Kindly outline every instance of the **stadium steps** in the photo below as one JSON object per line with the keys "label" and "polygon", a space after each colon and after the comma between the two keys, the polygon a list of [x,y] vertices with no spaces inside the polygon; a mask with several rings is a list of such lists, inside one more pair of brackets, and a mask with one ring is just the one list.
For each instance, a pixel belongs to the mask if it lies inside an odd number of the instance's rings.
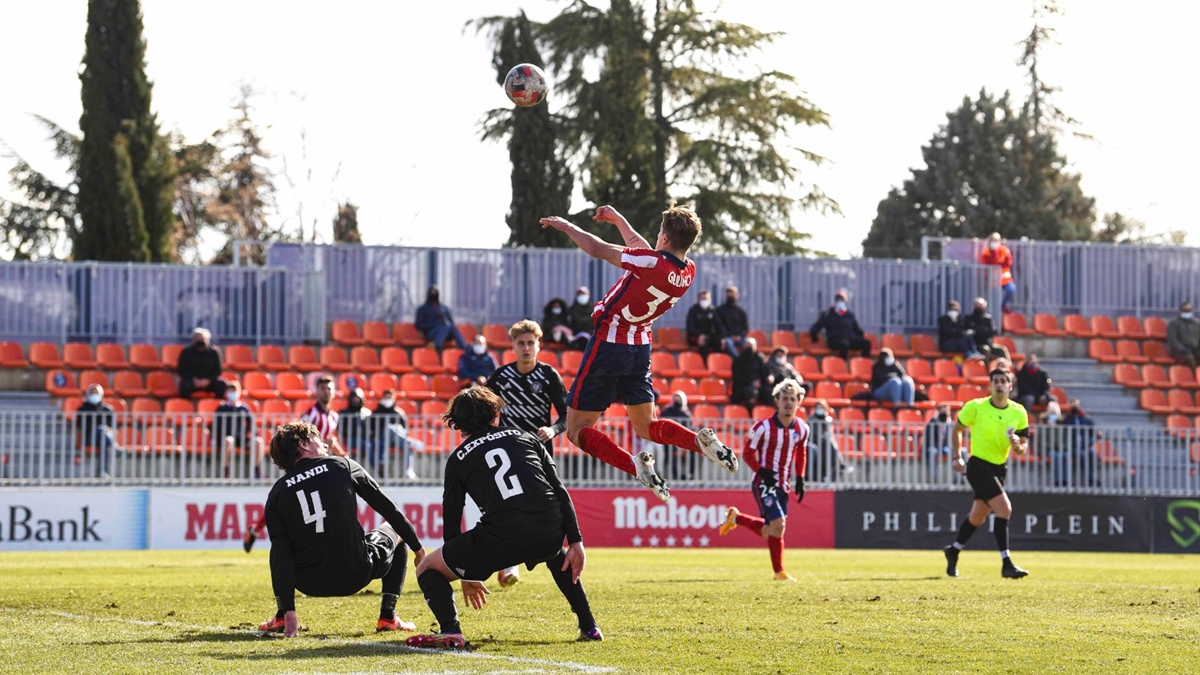
{"label": "stadium steps", "polygon": [[1150,427],[1161,428],[1161,422],[1148,412],[1139,408],[1137,394],[1112,382],[1112,366],[1098,363],[1091,359],[1067,358],[1043,358],[1038,361],[1052,379],[1055,386],[1062,387],[1070,397],[1079,399],[1084,410],[1097,424],[1108,426]]}

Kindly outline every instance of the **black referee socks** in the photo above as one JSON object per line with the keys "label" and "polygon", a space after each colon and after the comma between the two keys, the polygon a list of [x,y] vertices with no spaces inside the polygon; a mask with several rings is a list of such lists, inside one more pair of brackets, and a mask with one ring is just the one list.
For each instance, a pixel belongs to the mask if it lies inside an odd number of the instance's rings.
{"label": "black referee socks", "polygon": [[462,633],[456,609],[453,590],[449,581],[438,571],[429,569],[418,576],[418,583],[425,597],[428,606],[438,622],[441,633]]}
{"label": "black referee socks", "polygon": [[1009,548],[1009,530],[1008,532],[1009,519],[997,517],[994,520],[994,534],[999,552],[1006,552]]}

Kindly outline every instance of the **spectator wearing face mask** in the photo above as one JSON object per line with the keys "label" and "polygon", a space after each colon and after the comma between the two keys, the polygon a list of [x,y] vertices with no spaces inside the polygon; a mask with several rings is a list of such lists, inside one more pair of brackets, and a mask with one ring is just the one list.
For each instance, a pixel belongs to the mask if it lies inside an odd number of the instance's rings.
{"label": "spectator wearing face mask", "polygon": [[741,350],[733,360],[732,369],[732,387],[731,403],[745,406],[750,411],[762,401],[763,383],[766,377],[766,363],[762,355],[757,352],[757,341],[753,338],[747,338]]}
{"label": "spectator wearing face mask", "polygon": [[1026,410],[1036,405],[1047,404],[1050,400],[1050,391],[1052,380],[1045,371],[1040,368],[1037,355],[1030,353],[1022,367],[1016,374],[1017,390],[1017,400]]}
{"label": "spectator wearing face mask", "polygon": [[787,379],[791,379],[797,382],[805,391],[806,395],[810,393],[813,388],[813,384],[805,382],[803,377],[792,365],[787,359],[787,350],[781,347],[773,350],[766,362],[766,384],[772,388],[777,384]]}
{"label": "spectator wearing face mask", "polygon": [[116,421],[114,408],[103,401],[104,391],[100,385],[91,385],[85,392],[83,404],[76,410],[75,425],[79,440],[81,453],[90,449],[94,451],[97,458],[95,476],[104,479],[109,478],[110,454],[121,450],[116,438]]}
{"label": "spectator wearing face mask", "polygon": [[896,361],[892,352],[889,348],[883,348],[880,353],[872,369],[871,391],[875,399],[882,402],[890,402],[896,405],[913,406],[915,398],[915,384],[912,378],[908,376],[903,369]]}
{"label": "spectator wearing face mask", "polygon": [[487,342],[485,336],[479,335],[474,340],[470,350],[464,351],[457,364],[457,372],[460,382],[460,386],[464,388],[473,384],[486,385],[488,376],[498,368],[496,362],[487,349]]}
{"label": "spectator wearing face mask", "polygon": [[698,352],[705,358],[711,353],[721,348],[722,341],[725,336],[725,329],[717,312],[712,303],[711,292],[707,290],[701,290],[698,294],[697,302],[689,309],[686,321],[687,340],[690,347]]}
{"label": "spectator wearing face mask", "polygon": [[220,467],[221,475],[226,478],[231,477],[230,462],[236,451],[246,453],[253,449],[253,457],[255,478],[261,477],[261,465],[265,454],[263,440],[255,436],[253,412],[241,399],[241,385],[232,381],[227,387],[224,399],[214,412],[210,429],[216,452],[213,463]]}
{"label": "spectator wearing face mask", "polygon": [[192,342],[181,351],[176,368],[180,378],[179,389],[179,397],[190,398],[196,391],[209,391],[218,399],[224,399],[227,383],[221,379],[221,356],[211,345],[211,332],[204,328],[198,327],[193,330]]}
{"label": "spectator wearing face mask", "polygon": [[1001,235],[995,231],[989,238],[985,250],[981,253],[980,260],[981,264],[998,266],[1001,270],[1000,284],[1002,291],[1002,312],[1008,314],[1011,310],[1010,306],[1016,294],[1016,287],[1012,271],[1014,261],[1011,252],[1001,241]]}
{"label": "spectator wearing face mask", "polygon": [[338,436],[344,449],[353,459],[365,461],[369,448],[369,420],[372,414],[370,410],[365,407],[364,392],[360,387],[348,391],[346,407],[339,412],[338,421]]}
{"label": "spectator wearing face mask", "polygon": [[833,430],[832,411],[825,399],[819,399],[815,403],[812,413],[807,421],[809,427],[808,458],[806,474],[806,480],[820,482],[835,482],[842,476],[852,474],[856,468],[842,458]]}
{"label": "spectator wearing face mask", "polygon": [[1079,399],[1071,399],[1067,412],[1060,421],[1061,426],[1067,427],[1066,439],[1070,457],[1070,464],[1066,478],[1069,484],[1077,486],[1099,487],[1100,483],[1096,474],[1098,458],[1095,448],[1096,434],[1093,421],[1082,409]]}
{"label": "spectator wearing face mask", "polygon": [[946,313],[938,319],[938,332],[939,348],[943,353],[952,354],[961,354],[966,358],[976,357],[979,353],[974,340],[974,331],[965,327],[964,322],[960,315],[960,303],[952,299],[948,304]]}
{"label": "spectator wearing face mask", "polygon": [[993,318],[987,310],[988,305],[986,300],[981,297],[975,299],[972,313],[963,319],[963,328],[971,334],[975,342],[976,348],[988,361],[999,358],[1009,359],[1009,354],[1005,348],[994,345],[993,342],[996,332]]}
{"label": "spectator wearing face mask", "polygon": [[[667,445],[664,449],[664,461],[669,466],[664,467],[664,473],[669,474],[672,480],[689,480],[696,476],[698,454],[693,452],[676,447]],[[671,403],[661,411],[659,417],[672,420],[689,429],[693,428],[693,414],[689,407],[686,394],[680,390],[673,393]]]}
{"label": "spectator wearing face mask", "polygon": [[949,405],[944,403],[938,406],[926,426],[923,434],[924,438],[922,453],[926,468],[928,482],[937,482],[939,462],[948,462],[951,452],[951,432],[954,425],[954,420]]}
{"label": "spectator wearing face mask", "polygon": [[749,328],[747,314],[739,304],[739,292],[736,286],[731,285],[726,288],[725,303],[716,309],[716,315],[724,335],[724,344],[726,349],[731,356],[736,358],[746,343]]}
{"label": "spectator wearing face mask", "polygon": [[1167,346],[1171,356],[1194,370],[1200,362],[1200,322],[1195,318],[1192,302],[1186,301],[1180,304],[1179,316],[1168,323],[1167,330]]}
{"label": "spectator wearing face mask", "polygon": [[382,392],[379,402],[369,419],[368,433],[372,443],[372,473],[377,476],[386,476],[386,458],[389,450],[393,448],[400,450],[404,477],[409,480],[417,480],[418,476],[414,469],[414,453],[422,452],[425,448],[424,442],[409,437],[409,429],[407,416],[403,408],[397,407],[396,392],[390,388]]}
{"label": "spectator wearing face mask", "polygon": [[572,349],[581,350],[585,347],[594,329],[592,314],[594,308],[588,287],[580,286],[577,290],[573,302],[567,311],[567,324],[573,334],[573,341],[570,346]]}
{"label": "spectator wearing face mask", "polygon": [[848,359],[850,351],[858,351],[865,357],[869,357],[871,352],[871,342],[865,338],[865,333],[859,325],[853,312],[848,307],[846,291],[839,291],[835,296],[835,304],[821,315],[809,330],[811,339],[815,342],[818,338],[821,330],[825,331],[827,347],[840,354],[843,359]]}
{"label": "spectator wearing face mask", "polygon": [[569,345],[574,339],[574,333],[568,324],[568,307],[564,299],[558,298],[553,298],[545,306],[543,310],[543,319],[541,323],[544,333],[543,342],[550,344]]}
{"label": "spectator wearing face mask", "polygon": [[453,339],[458,347],[465,350],[467,346],[466,341],[455,324],[450,308],[440,302],[440,291],[437,285],[431,285],[428,290],[426,302],[418,308],[415,319],[415,326],[422,332],[433,348],[440,350],[448,340]]}

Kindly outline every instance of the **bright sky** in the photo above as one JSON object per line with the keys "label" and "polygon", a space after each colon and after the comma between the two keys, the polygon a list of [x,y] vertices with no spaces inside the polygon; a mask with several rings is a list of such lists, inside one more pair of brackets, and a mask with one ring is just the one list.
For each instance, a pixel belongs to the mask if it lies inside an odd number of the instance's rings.
{"label": "bright sky", "polygon": [[[224,124],[240,83],[259,89],[256,115],[276,162],[280,217],[328,241],[337,200],[349,199],[360,206],[360,226],[367,244],[497,247],[508,237],[504,218],[511,198],[506,148],[478,140],[478,123],[487,109],[508,105],[492,69],[485,39],[462,28],[469,19],[524,10],[535,20],[547,20],[565,3],[542,0],[302,3],[273,0],[208,0],[202,3],[143,0],[149,77],[154,81],[153,106],[162,124],[196,142]],[[952,0],[845,2],[699,2],[724,18],[787,33],[752,65],[794,73],[810,98],[831,115],[832,130],[799,130],[792,143],[830,158],[823,168],[802,167],[806,176],[842,204],[843,216],[799,215],[797,221],[818,248],[840,255],[857,254],[881,198],[921,163],[920,150],[953,108],[982,87],[1024,95],[1017,43],[1031,28],[1029,1],[967,2]],[[1062,44],[1047,51],[1042,69],[1046,81],[1064,88],[1057,100],[1097,141],[1068,138],[1061,145],[1101,213],[1117,210],[1146,221],[1151,232],[1194,228],[1194,157],[1200,156],[1200,127],[1194,123],[1195,88],[1188,84],[1199,61],[1193,32],[1198,12],[1190,3],[1062,0],[1065,15],[1055,21]],[[77,130],[80,111],[78,74],[84,49],[87,3],[82,0],[2,3],[0,18],[0,139],[36,166],[61,177],[33,112]]]}

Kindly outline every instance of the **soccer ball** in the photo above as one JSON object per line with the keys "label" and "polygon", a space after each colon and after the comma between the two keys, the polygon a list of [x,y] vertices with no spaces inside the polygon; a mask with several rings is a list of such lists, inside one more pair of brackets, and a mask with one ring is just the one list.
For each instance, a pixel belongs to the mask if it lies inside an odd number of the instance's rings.
{"label": "soccer ball", "polygon": [[519,64],[511,69],[505,78],[504,85],[505,92],[510,100],[519,107],[530,107],[535,106],[547,97],[548,88],[544,72],[537,66],[530,64]]}

